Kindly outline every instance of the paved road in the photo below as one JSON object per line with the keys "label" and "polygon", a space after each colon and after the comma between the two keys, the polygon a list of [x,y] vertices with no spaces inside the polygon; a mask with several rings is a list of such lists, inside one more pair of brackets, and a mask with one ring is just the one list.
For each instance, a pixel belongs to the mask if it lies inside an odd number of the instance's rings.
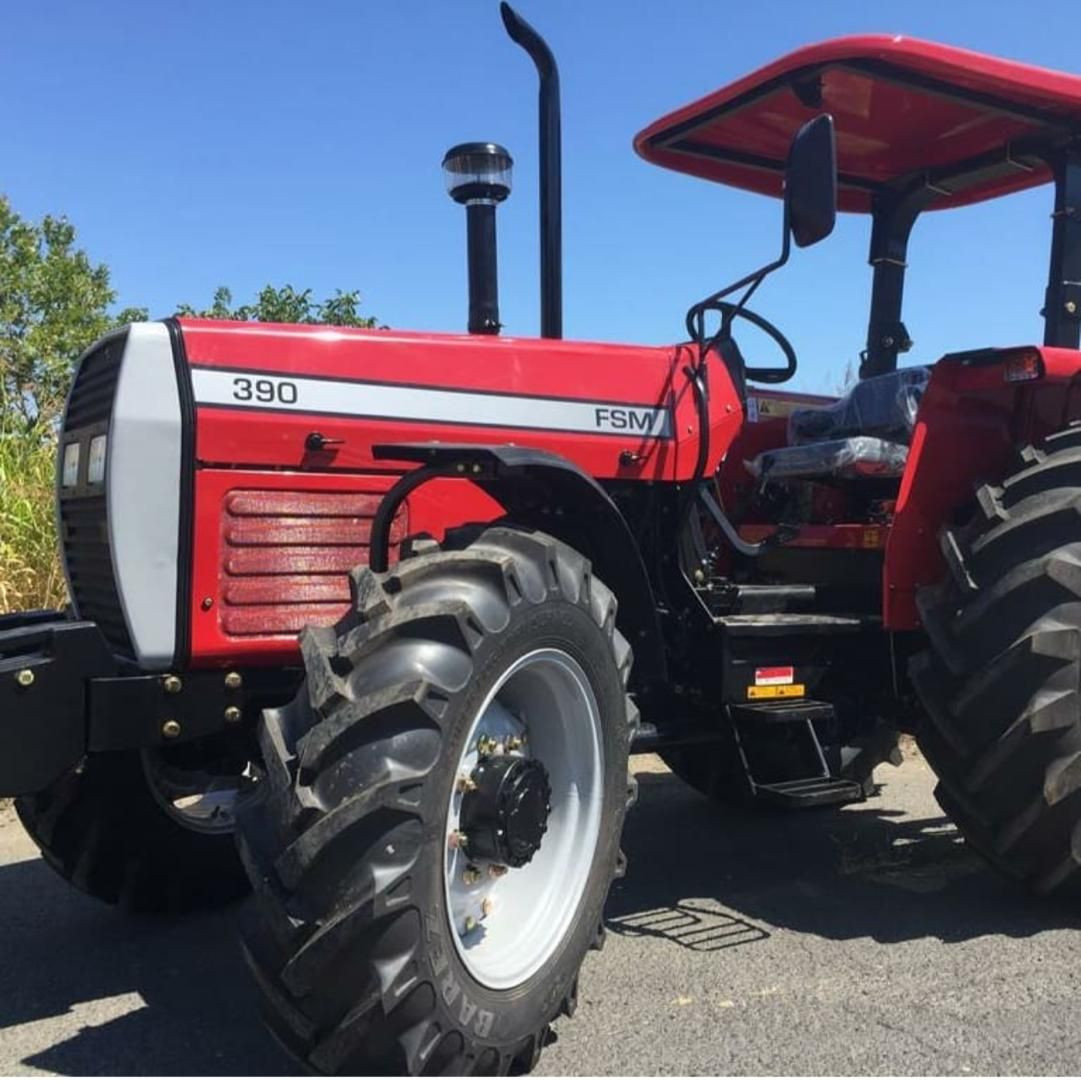
{"label": "paved road", "polygon": [[[752,818],[724,817],[645,757],[637,760],[642,792],[625,838],[632,870],[610,899],[608,947],[587,961],[578,1016],[560,1023],[557,1039],[546,1051],[542,1069],[550,1074],[841,1073],[1078,1073],[1081,1068],[1081,935],[1077,915],[1033,902],[986,870],[965,848],[930,797],[931,778],[922,760],[911,756],[900,770],[883,768],[881,797],[845,811]],[[73,893],[49,873],[14,823],[0,827],[0,1073],[277,1074],[290,1068],[260,1030],[234,943],[234,912],[176,925],[128,920]]]}

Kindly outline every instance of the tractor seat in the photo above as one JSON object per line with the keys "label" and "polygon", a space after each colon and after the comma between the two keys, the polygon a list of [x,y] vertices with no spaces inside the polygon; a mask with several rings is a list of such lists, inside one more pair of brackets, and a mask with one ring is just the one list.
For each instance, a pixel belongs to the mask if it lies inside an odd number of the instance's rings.
{"label": "tractor seat", "polygon": [[788,422],[788,445],[761,453],[746,465],[750,471],[765,480],[826,478],[856,479],[870,477],[897,477],[903,472],[920,401],[930,377],[930,368],[910,367],[860,381],[835,402],[825,407],[793,410]]}

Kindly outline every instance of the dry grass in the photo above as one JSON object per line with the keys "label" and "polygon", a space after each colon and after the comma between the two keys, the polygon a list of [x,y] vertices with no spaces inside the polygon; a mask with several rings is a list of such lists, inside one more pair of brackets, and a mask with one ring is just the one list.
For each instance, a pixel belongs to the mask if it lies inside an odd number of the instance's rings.
{"label": "dry grass", "polygon": [[0,414],[0,613],[39,608],[60,608],[66,603],[65,583],[58,558],[54,507],[55,439],[50,430],[23,431],[7,416]]}

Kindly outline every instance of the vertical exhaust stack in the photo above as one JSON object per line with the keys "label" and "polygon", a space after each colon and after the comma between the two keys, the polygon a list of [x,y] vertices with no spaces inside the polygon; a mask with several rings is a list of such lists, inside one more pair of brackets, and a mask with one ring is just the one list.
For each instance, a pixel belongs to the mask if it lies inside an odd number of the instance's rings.
{"label": "vertical exhaust stack", "polygon": [[547,338],[562,338],[561,163],[561,129],[559,75],[554,55],[542,37],[506,3],[502,1],[500,11],[508,35],[528,53],[535,65],[540,79],[539,98],[539,157],[541,284],[541,336]]}

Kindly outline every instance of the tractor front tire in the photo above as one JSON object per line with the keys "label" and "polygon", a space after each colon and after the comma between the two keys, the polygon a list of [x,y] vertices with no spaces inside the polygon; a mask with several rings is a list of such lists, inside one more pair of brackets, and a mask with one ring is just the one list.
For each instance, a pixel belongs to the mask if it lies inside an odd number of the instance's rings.
{"label": "tractor front tire", "polygon": [[970,843],[1000,870],[1043,895],[1081,895],[1081,466],[1081,427],[1072,427],[1048,438],[1040,448],[1025,447],[1015,472],[1002,483],[978,488],[975,514],[966,525],[941,534],[950,574],[941,586],[921,590],[918,600],[930,647],[912,660],[911,676],[929,715],[918,740],[938,779],[936,797]]}
{"label": "tractor front tire", "polygon": [[[229,817],[197,817],[174,806],[161,790],[158,752],[125,751],[90,754],[44,791],[15,800],[17,814],[46,861],[57,873],[88,895],[134,912],[179,914],[220,907],[247,894],[249,885],[232,836],[231,806],[234,794],[222,798]],[[195,771],[185,771],[181,776],[191,778]]]}
{"label": "tractor front tire", "polygon": [[[442,549],[412,556],[382,575],[361,568],[352,575],[353,609],[335,628],[306,630],[301,639],[308,681],[290,706],[265,712],[260,732],[268,774],[239,812],[239,838],[256,893],[243,939],[266,1021],[281,1044],[310,1071],[338,1074],[502,1074],[531,1069],[557,1016],[574,1012],[580,963],[603,939],[603,906],[620,863],[619,838],[631,792],[627,772],[629,740],[637,713],[626,692],[631,650],[615,627],[616,601],[582,556],[547,535],[491,525],[451,531]],[[504,779],[499,800],[489,782],[496,773]],[[506,843],[515,851],[494,857],[490,846]]]}

